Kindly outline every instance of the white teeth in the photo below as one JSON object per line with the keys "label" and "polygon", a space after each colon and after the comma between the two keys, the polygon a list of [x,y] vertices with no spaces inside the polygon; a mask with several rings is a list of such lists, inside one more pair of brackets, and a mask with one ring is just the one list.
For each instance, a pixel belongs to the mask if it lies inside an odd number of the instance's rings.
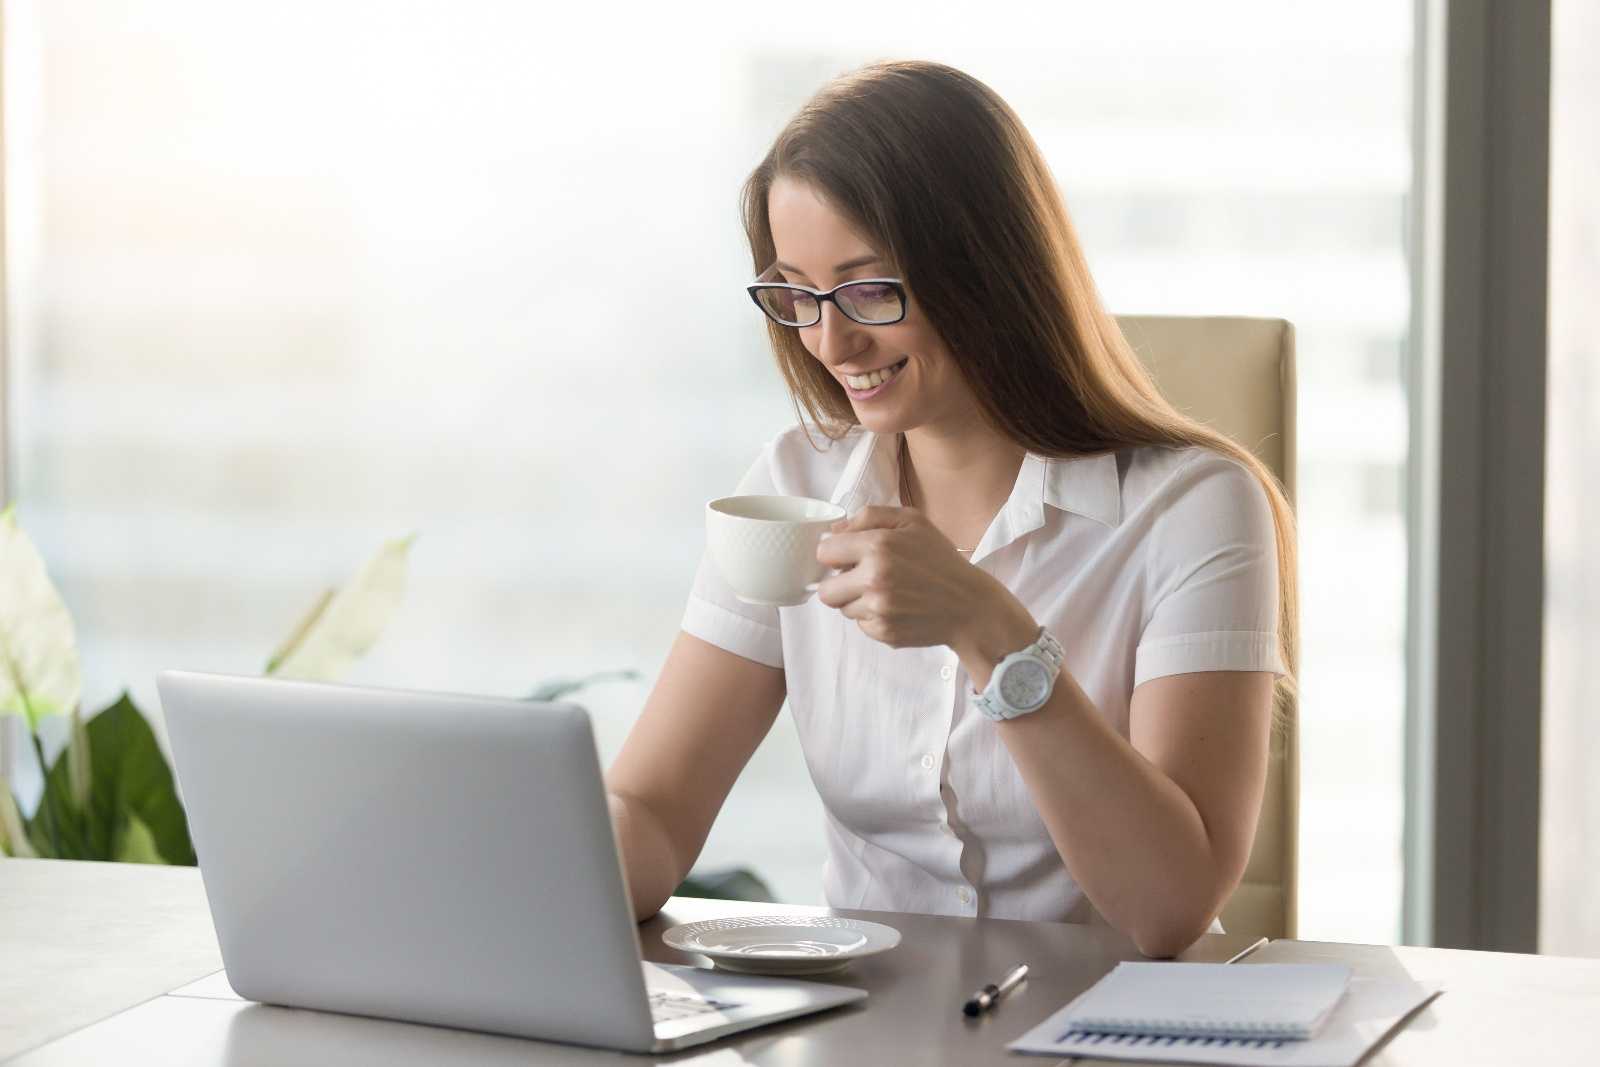
{"label": "white teeth", "polygon": [[846,376],[846,382],[850,387],[859,391],[873,388],[888,380],[896,374],[901,364],[897,363],[891,367],[871,372],[865,375],[853,376]]}

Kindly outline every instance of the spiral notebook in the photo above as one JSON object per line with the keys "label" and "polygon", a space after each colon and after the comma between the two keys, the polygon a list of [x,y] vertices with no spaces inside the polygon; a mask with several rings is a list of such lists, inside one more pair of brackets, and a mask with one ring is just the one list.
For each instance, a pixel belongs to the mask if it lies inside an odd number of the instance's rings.
{"label": "spiral notebook", "polygon": [[1322,964],[1244,964],[1124,963],[1095,986],[1006,1047],[1015,1052],[1163,1062],[1272,1067],[1352,1067],[1395,1026],[1439,992],[1439,987],[1401,980],[1352,977],[1348,967]]}
{"label": "spiral notebook", "polygon": [[1065,1022],[1075,1029],[1093,1033],[1167,1036],[1305,1039],[1311,1036],[1342,997],[1351,978],[1350,967],[1334,964],[1271,964],[1236,966],[1227,964],[1124,962],[1074,1002]]}

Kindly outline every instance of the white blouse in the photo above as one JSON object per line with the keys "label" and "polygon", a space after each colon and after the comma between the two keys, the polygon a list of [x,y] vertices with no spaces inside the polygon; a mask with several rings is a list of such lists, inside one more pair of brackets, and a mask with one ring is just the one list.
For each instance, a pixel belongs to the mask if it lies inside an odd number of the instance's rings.
{"label": "white blouse", "polygon": [[[826,900],[832,907],[1103,923],[1064,865],[995,726],[970,705],[970,681],[954,653],[946,646],[894,649],[863,634],[856,623],[813,597],[800,606],[777,608],[745,604],[735,597],[708,558],[702,558],[682,624],[684,631],[734,653],[785,670],[787,697],[812,779],[826,808],[827,857],[822,875]],[[1068,461],[1027,454],[1009,498],[972,554],[970,561],[998,578],[1063,645],[1068,670],[1109,723],[1127,738],[1131,695],[1138,684],[1160,676],[1208,670],[1283,671],[1277,647],[1278,575],[1273,521],[1265,491],[1246,467],[1210,449],[1140,447]],[[851,513],[868,504],[899,505],[897,437],[855,428],[837,442],[796,425],[769,442],[736,491],[828,498]]]}

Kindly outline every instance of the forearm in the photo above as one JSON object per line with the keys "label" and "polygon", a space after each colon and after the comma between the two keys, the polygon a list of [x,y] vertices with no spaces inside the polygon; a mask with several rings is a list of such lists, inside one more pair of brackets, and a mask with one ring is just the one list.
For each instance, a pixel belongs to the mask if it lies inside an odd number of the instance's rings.
{"label": "forearm", "polygon": [[1038,712],[996,725],[1065,864],[1096,908],[1112,924],[1130,935],[1145,955],[1166,957],[1179,953],[1203,933],[1221,904],[1227,888],[1201,816],[1185,792],[1104,722],[1072,677],[1063,673],[1049,703]]}
{"label": "forearm", "polygon": [[[1203,933],[1229,889],[1201,815],[1186,793],[1109,725],[1068,671],[1063,670],[1046,705],[1036,712],[994,724],[1012,757],[1035,806],[1068,870],[1099,912],[1150,956],[1174,956]],[[1031,643],[1039,627],[1013,597],[1010,604],[999,605],[961,646],[954,647],[975,687],[982,689],[1000,658]]]}
{"label": "forearm", "polygon": [[681,882],[685,872],[679,870],[679,861],[665,829],[649,808],[636,800],[608,791],[607,797],[611,818],[621,853],[628,892],[636,921],[641,922],[655,915]]}

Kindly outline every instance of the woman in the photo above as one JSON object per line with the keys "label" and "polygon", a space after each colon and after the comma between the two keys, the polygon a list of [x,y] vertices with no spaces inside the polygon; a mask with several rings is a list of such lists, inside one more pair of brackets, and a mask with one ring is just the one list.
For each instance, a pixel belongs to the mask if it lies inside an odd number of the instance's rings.
{"label": "woman", "polygon": [[941,64],[879,63],[829,84],[791,121],[745,186],[744,215],[759,283],[751,286],[791,393],[811,418],[770,442],[738,489],[833,499],[848,511],[817,554],[834,571],[805,605],[778,609],[742,604],[703,560],[678,639],[606,782],[637,917],[653,915],[691,867],[729,790],[787,697],[826,813],[825,893],[830,906],[1111,923],[1149,956],[1174,956],[1207,930],[1244,873],[1264,790],[1274,693],[1290,683],[1294,532],[1284,496],[1259,461],[1166,404],[1099,302],[1063,205],[1039,151],[1007,104],[979,81]]}

